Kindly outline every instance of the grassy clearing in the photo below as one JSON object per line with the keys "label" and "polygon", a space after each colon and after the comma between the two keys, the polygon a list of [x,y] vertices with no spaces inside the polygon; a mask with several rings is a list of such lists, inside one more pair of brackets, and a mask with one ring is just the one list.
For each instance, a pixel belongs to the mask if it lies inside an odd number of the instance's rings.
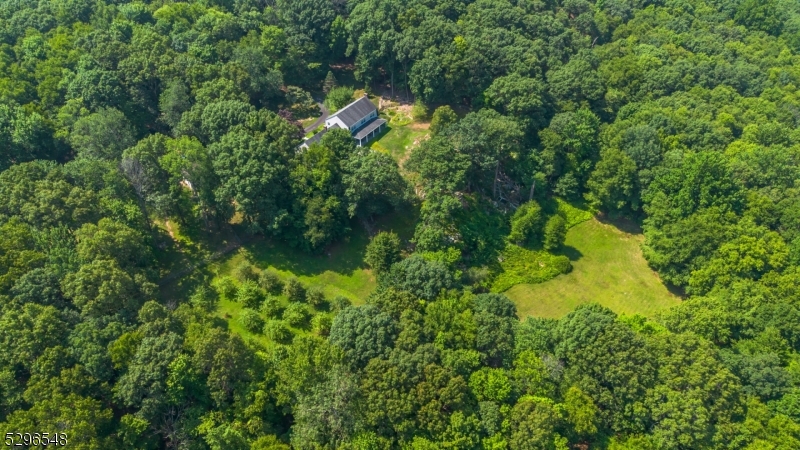
{"label": "grassy clearing", "polygon": [[[363,266],[363,255],[369,240],[368,233],[361,224],[353,223],[350,236],[319,255],[309,255],[281,242],[262,239],[255,239],[246,243],[237,251],[224,259],[210,264],[200,272],[213,286],[222,277],[232,275],[234,268],[244,262],[249,262],[257,272],[270,269],[284,281],[296,276],[306,288],[317,287],[322,289],[328,302],[338,295],[346,297],[355,305],[363,304],[366,298],[375,287],[376,281],[371,271]],[[251,333],[241,325],[240,318],[244,309],[241,304],[221,297],[215,314],[227,323],[230,330],[247,339],[251,339],[264,345],[271,345],[271,341],[263,334]],[[370,226],[375,231],[395,231],[404,241],[411,237],[418,214],[416,210],[406,210],[387,215]],[[310,320],[304,327],[289,327],[295,336],[311,332]],[[329,314],[328,307],[316,309],[307,304],[307,308],[312,315]],[[284,308],[289,305],[288,299],[281,295],[277,297]],[[263,319],[269,319],[261,314]]]}
{"label": "grassy clearing", "polygon": [[386,131],[370,144],[370,148],[390,154],[393,158],[399,162],[405,161],[408,157],[412,148],[422,140],[428,134],[427,127],[417,124],[412,124],[404,126],[396,126],[389,124]]}
{"label": "grassy clearing", "polygon": [[382,118],[386,119],[388,123],[385,131],[375,140],[370,144],[370,148],[390,154],[401,165],[408,157],[412,149],[422,141],[427,138],[429,123],[414,122],[411,113],[411,105],[394,102],[381,98],[380,105]]}
{"label": "grassy clearing", "polygon": [[565,249],[561,252],[572,260],[573,270],[569,273],[540,284],[519,284],[505,292],[517,305],[520,317],[531,316],[558,318],[571,311],[581,303],[596,302],[608,307],[618,313],[633,314],[637,313],[647,316],[680,303],[680,299],[666,288],[655,273],[648,266],[641,253],[640,246],[643,239],[642,234],[625,232],[612,225],[592,219],[571,228],[567,235]]}
{"label": "grassy clearing", "polygon": [[362,265],[363,251],[368,241],[366,234],[361,236],[354,237],[348,245],[342,245],[325,255],[315,256],[308,255],[284,244],[261,240],[255,241],[242,247],[238,252],[223,262],[211,267],[216,276],[229,275],[236,266],[244,261],[249,261],[258,269],[264,270],[270,269],[276,272],[284,281],[295,276],[307,287],[319,287],[323,289],[327,297],[332,298],[337,295],[343,295],[355,303],[361,303],[375,286],[374,276]]}
{"label": "grassy clearing", "polygon": [[238,240],[232,227],[227,225],[215,231],[204,230],[199,221],[190,220],[185,225],[171,220],[167,221],[159,220],[154,221],[154,230],[158,237],[158,241],[163,244],[156,249],[155,254],[161,269],[160,276],[163,277],[200,261],[225,248],[233,242]]}
{"label": "grassy clearing", "polygon": [[[332,246],[319,255],[310,255],[280,241],[257,239],[244,244],[237,252],[218,262],[208,266],[213,278],[229,275],[234,268],[243,261],[248,261],[258,270],[271,269],[285,280],[295,276],[307,287],[320,287],[329,299],[339,295],[347,297],[356,305],[363,302],[375,286],[375,276],[363,265],[363,256],[369,240],[368,233],[360,223],[353,222],[351,233],[340,242]],[[398,211],[382,218],[373,225],[375,231],[394,231],[403,239],[409,239],[413,234],[413,229],[417,214],[417,211]]]}

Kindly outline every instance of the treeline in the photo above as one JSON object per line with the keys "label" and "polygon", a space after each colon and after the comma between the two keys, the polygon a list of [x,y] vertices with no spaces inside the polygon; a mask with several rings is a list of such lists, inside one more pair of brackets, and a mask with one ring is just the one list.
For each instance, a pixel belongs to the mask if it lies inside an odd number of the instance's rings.
{"label": "treeline", "polygon": [[[784,0],[588,1],[209,0],[201,1],[16,0],[0,3],[0,390],[0,432],[66,432],[74,449],[279,449],[283,448],[424,449],[794,449],[800,447],[800,113],[800,6]],[[157,302],[160,242],[152,220],[167,218],[215,230],[239,216],[248,229],[315,252],[344,237],[350,226],[420,200],[422,209],[410,247],[391,234],[377,234],[365,256],[379,283],[364,306],[351,307],[287,283],[288,310],[302,314],[305,303],[339,312],[332,322],[294,336],[281,319],[267,322],[269,345],[243,340],[214,315],[218,296],[236,298],[261,311],[276,307],[260,290],[276,284],[268,278],[201,286],[189,297]],[[621,316],[596,305],[583,306],[559,320],[518,319],[513,302],[489,290],[499,254],[512,245],[553,252],[562,244],[568,221],[554,205],[556,198],[585,202],[604,214],[637,220],[645,231],[644,255],[663,280],[686,293],[687,301],[656,318]],[[296,120],[318,113],[310,92],[330,86],[329,67],[350,62],[360,82],[393,90],[433,109],[430,139],[421,143],[406,163],[422,200],[414,199],[394,160],[382,153],[355,148],[347,132],[334,130],[306,151],[297,152],[303,129]]]}

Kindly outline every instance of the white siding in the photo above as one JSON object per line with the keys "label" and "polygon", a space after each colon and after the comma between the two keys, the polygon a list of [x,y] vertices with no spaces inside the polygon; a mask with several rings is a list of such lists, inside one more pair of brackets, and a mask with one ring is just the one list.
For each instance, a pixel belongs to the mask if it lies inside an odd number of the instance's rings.
{"label": "white siding", "polygon": [[335,116],[327,118],[326,121],[326,127],[329,128],[336,123],[340,128],[344,129],[348,129],[348,128],[341,119]]}

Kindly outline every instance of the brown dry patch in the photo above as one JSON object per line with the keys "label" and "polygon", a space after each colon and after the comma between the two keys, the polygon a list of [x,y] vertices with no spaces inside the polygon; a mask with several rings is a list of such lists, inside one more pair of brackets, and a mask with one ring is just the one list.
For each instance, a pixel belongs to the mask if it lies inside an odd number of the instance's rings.
{"label": "brown dry patch", "polygon": [[428,130],[430,126],[430,122],[421,122],[423,123],[417,122],[415,122],[409,125],[410,129],[418,131]]}

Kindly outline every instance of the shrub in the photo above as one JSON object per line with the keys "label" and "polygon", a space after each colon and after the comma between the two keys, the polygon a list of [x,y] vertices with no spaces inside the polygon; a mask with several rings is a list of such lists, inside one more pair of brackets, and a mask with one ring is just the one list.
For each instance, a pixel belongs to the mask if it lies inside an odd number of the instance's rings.
{"label": "shrub", "polygon": [[311,305],[317,308],[323,305],[326,301],[324,293],[322,289],[318,287],[313,287],[308,289],[306,293],[306,301]]}
{"label": "shrub", "polygon": [[378,274],[388,271],[392,264],[400,260],[400,240],[396,233],[389,232],[380,232],[371,240],[366,249],[364,262]]}
{"label": "shrub", "polygon": [[544,229],[544,240],[543,244],[545,249],[550,250],[554,250],[559,248],[563,245],[565,238],[567,229],[566,228],[566,221],[559,215],[553,215],[547,222]]}
{"label": "shrub", "polygon": [[314,333],[320,336],[325,337],[329,335],[332,322],[331,316],[324,314],[319,314],[314,316],[312,320],[312,329]]}
{"label": "shrub", "polygon": [[351,306],[352,302],[348,298],[341,295],[337,295],[331,302],[332,309],[335,311],[340,311],[350,306]]}
{"label": "shrub", "polygon": [[265,270],[261,272],[258,280],[260,287],[269,293],[278,295],[282,290],[285,285],[277,274],[270,270]]}
{"label": "shrub", "polygon": [[458,117],[449,105],[445,105],[437,108],[433,114],[429,129],[432,135],[437,135],[452,124],[458,121]]}
{"label": "shrub", "polygon": [[255,310],[248,308],[243,309],[239,318],[239,323],[247,330],[252,333],[256,333],[257,334],[261,333],[264,326],[264,320]]}
{"label": "shrub", "polygon": [[509,241],[518,245],[523,245],[534,240],[540,235],[541,229],[541,207],[534,201],[530,201],[520,206],[515,212],[511,220],[511,231],[508,237]]}
{"label": "shrub", "polygon": [[283,313],[283,319],[293,327],[301,327],[306,324],[309,318],[310,318],[310,314],[305,305],[297,303],[293,303],[286,308]]}
{"label": "shrub", "polygon": [[220,278],[214,283],[214,287],[218,294],[224,298],[228,300],[234,300],[237,291],[237,287],[235,282],[231,276],[225,276]]}
{"label": "shrub", "polygon": [[416,101],[412,107],[411,114],[413,120],[418,122],[426,120],[428,117],[428,110],[425,104],[420,101]]}
{"label": "shrub", "polygon": [[261,312],[270,318],[277,318],[280,314],[282,308],[279,299],[269,294],[262,303],[260,308]]}
{"label": "shrub", "polygon": [[255,309],[259,307],[263,299],[262,293],[256,283],[250,280],[242,283],[239,287],[236,294],[236,301],[245,307]]}
{"label": "shrub", "polygon": [[257,275],[250,263],[246,261],[242,261],[234,267],[233,272],[232,271],[234,277],[241,282],[250,281],[254,281],[257,279]]}
{"label": "shrub", "polygon": [[304,287],[297,278],[290,278],[285,284],[283,293],[290,301],[295,302],[301,302],[305,300],[306,295],[306,291]]}
{"label": "shrub", "polygon": [[189,300],[192,305],[209,312],[215,310],[217,306],[218,296],[213,290],[204,285],[200,285],[191,296]]}
{"label": "shrub", "polygon": [[323,83],[323,92],[327,95],[333,88],[337,87],[338,83],[332,71],[329,70]]}
{"label": "shrub", "polygon": [[500,264],[502,270],[493,281],[491,288],[491,292],[503,292],[518,284],[537,284],[551,279],[560,274],[568,273],[572,268],[568,257],[561,255],[557,256],[545,251],[534,251],[510,244],[503,252]]}
{"label": "shrub", "polygon": [[283,321],[277,320],[268,320],[264,327],[264,334],[270,339],[279,343],[287,343],[291,341],[293,334],[291,330]]}
{"label": "shrub", "polygon": [[324,103],[332,113],[337,110],[340,109],[353,101],[354,91],[352,87],[335,87],[330,90],[325,99]]}

